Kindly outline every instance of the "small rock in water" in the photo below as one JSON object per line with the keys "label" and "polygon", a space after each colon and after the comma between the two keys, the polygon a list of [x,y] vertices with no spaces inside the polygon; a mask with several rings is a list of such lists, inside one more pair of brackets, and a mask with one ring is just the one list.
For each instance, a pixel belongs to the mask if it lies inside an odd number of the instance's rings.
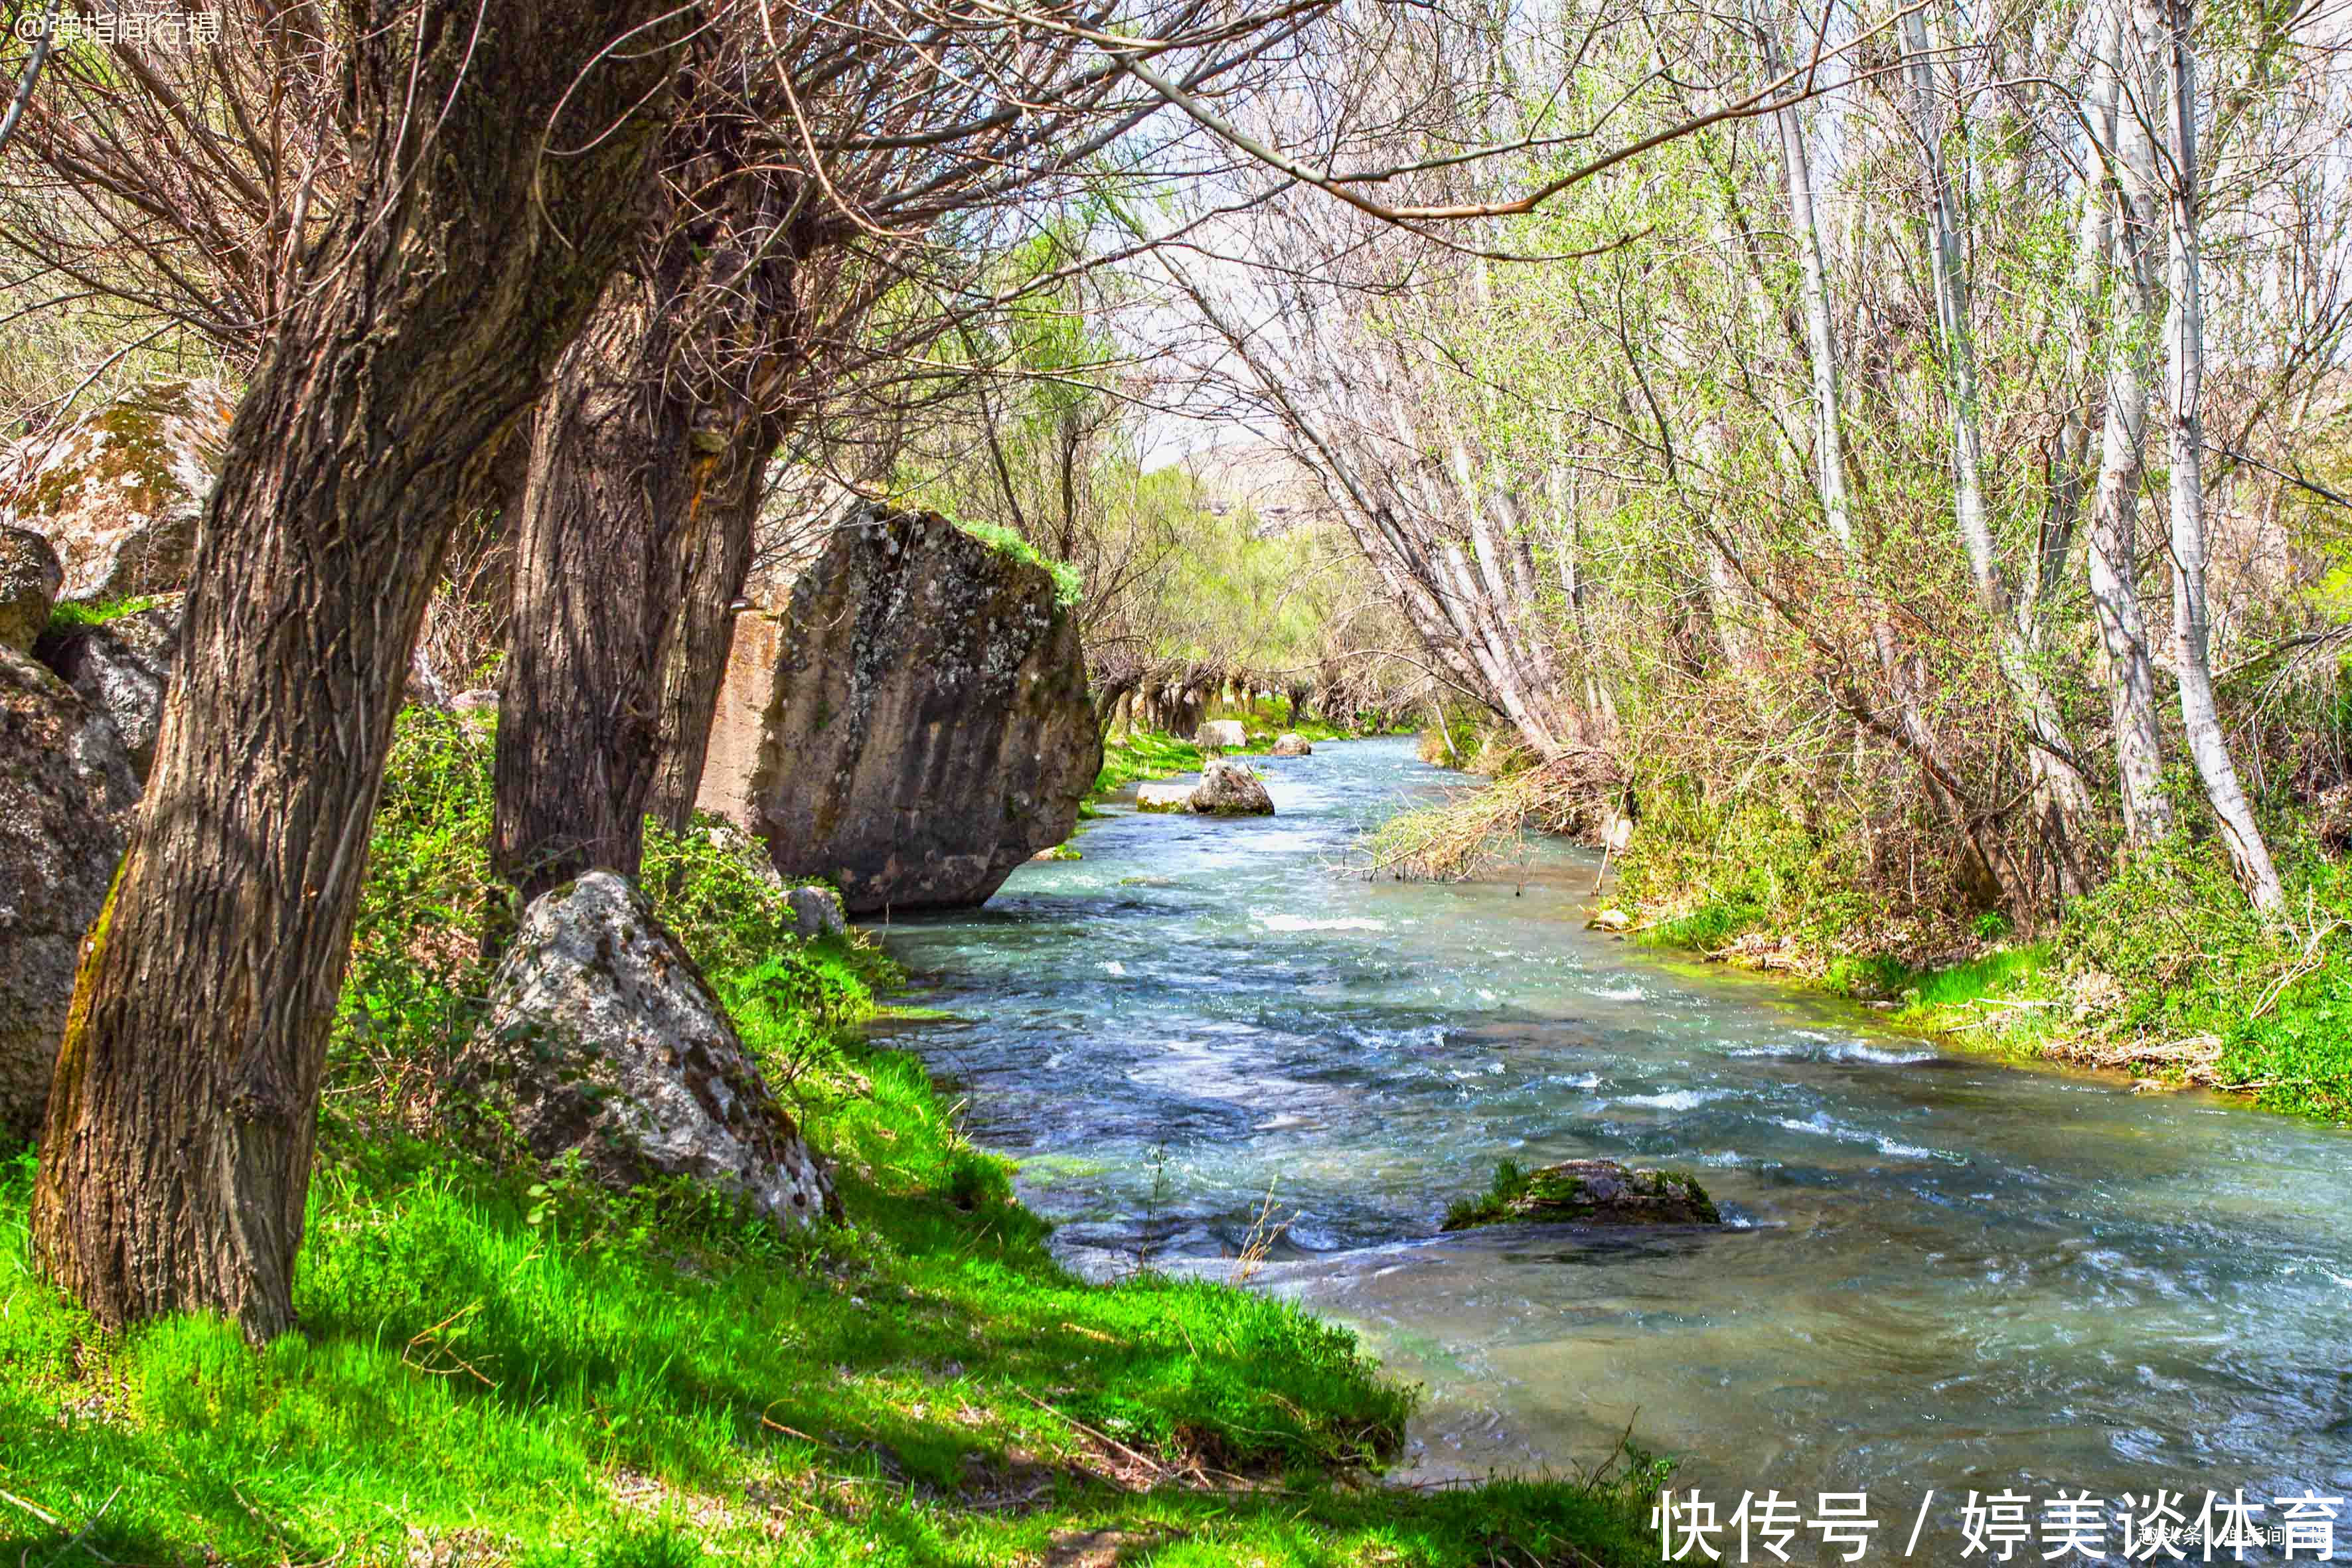
{"label": "small rock in water", "polygon": [[1169,813],[1184,811],[1191,801],[1195,786],[1185,784],[1150,783],[1139,785],[1136,806],[1139,813]]}
{"label": "small rock in water", "polygon": [[1510,1161],[1498,1166],[1493,1188],[1477,1199],[1459,1201],[1450,1208],[1443,1228],[1449,1231],[1504,1223],[1561,1223],[1591,1226],[1721,1225],[1721,1215],[1698,1182],[1682,1173],[1648,1169],[1632,1169],[1613,1160],[1589,1158],[1522,1172]]}
{"label": "small rock in water", "polygon": [[1250,769],[1241,763],[1221,759],[1209,763],[1200,784],[1192,791],[1186,808],[1195,814],[1223,816],[1272,815],[1276,809],[1263,784]]}
{"label": "small rock in water", "polygon": [[1615,931],[1622,931],[1631,929],[1633,923],[1632,918],[1622,910],[1612,908],[1597,911],[1586,923],[1587,929],[1599,929]]}
{"label": "small rock in water", "polygon": [[1273,746],[1271,754],[1276,757],[1297,757],[1309,755],[1313,751],[1312,744],[1296,732],[1286,731],[1277,737]]}

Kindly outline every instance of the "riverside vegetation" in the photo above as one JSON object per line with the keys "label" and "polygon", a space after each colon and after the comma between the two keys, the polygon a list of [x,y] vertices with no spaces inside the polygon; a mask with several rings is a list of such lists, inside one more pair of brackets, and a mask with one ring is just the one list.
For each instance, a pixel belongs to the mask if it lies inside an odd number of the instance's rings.
{"label": "riverside vegetation", "polygon": [[[1670,772],[1639,775],[1631,791],[1640,826],[1612,863],[1619,875],[1607,897],[1643,940],[1748,967],[1788,973],[1887,1012],[1893,1021],[1960,1046],[2131,1071],[2147,1086],[2193,1085],[2245,1093],[2268,1109],[2352,1121],[2352,878],[2337,832],[2321,813],[2274,804],[2263,817],[2286,893],[2281,916],[2266,919],[2245,900],[2218,838],[2193,807],[2196,782],[2178,769],[2169,781],[2181,826],[2168,838],[2122,860],[2109,879],[2028,934],[1998,911],[1966,913],[1921,905],[1902,865],[1875,851],[1863,815],[1755,776],[1748,798],[1723,807]],[[1499,758],[1497,781],[1444,805],[1394,818],[1373,841],[1374,861],[1404,875],[1475,875],[1526,826],[1574,830],[1568,790],[1506,742],[1489,747],[1472,723],[1454,737],[1461,755]]]}
{"label": "riverside vegetation", "polygon": [[488,725],[412,710],[396,733],[335,1041],[296,1295],[303,1329],[254,1352],[236,1326],[207,1315],[172,1316],[109,1338],[26,1266],[29,1153],[0,1177],[0,1542],[25,1561],[688,1565],[709,1552],[765,1562],[896,1564],[1105,1563],[1124,1545],[1167,1564],[1488,1563],[1507,1542],[1521,1562],[1634,1562],[1653,1462],[1631,1453],[1608,1480],[1508,1482],[1465,1490],[1391,1491],[1372,1479],[1399,1446],[1413,1393],[1383,1378],[1346,1331],[1235,1286],[1139,1271],[1116,1284],[1082,1284],[1052,1261],[1043,1225],[1012,1197],[1007,1163],[970,1145],[916,1058],[862,1039],[898,978],[864,937],[801,942],[774,883],[726,835],[652,833],[643,879],[835,1172],[850,1224],[787,1237],[684,1185],[616,1196],[566,1173],[512,1169],[453,1132],[436,1069],[470,1027],[483,990],[492,742]]}

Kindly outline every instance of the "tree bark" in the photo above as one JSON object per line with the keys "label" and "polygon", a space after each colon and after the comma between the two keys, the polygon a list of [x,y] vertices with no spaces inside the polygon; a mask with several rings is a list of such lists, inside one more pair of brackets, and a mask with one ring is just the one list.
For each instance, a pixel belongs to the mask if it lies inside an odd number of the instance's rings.
{"label": "tree bark", "polygon": [[755,532],[772,454],[780,437],[760,437],[732,445],[710,479],[711,501],[704,507],[693,544],[685,593],[665,660],[658,696],[659,758],[647,812],[672,833],[683,832],[690,819],[707,759],[712,722],[730,650],[738,606],[745,591],[754,554]]}
{"label": "tree bark", "polygon": [[2172,811],[2162,787],[2163,761],[2154,670],[2138,586],[2138,514],[2155,316],[2153,272],[2158,184],[2150,127],[2160,111],[2161,91],[2146,37],[2135,36],[2131,69],[2120,69],[2125,31],[2118,18],[2102,37],[2115,61],[2114,145],[2105,150],[2115,206],[2113,300],[2105,377],[2100,462],[2085,551],[2087,583],[2109,670],[2109,702],[2127,845],[2139,848],[2160,840],[2172,831]]}
{"label": "tree bark", "polygon": [[2196,126],[2195,63],[2191,37],[2195,0],[2143,0],[2143,8],[2161,4],[2169,57],[2170,89],[2165,123],[2170,168],[2171,292],[2167,325],[2171,420],[2168,484],[2179,688],[2188,743],[2238,879],[2257,909],[2274,912],[2284,902],[2280,880],[2238,778],[2222,730],[2211,683],[2201,462],[2202,308],[2199,228],[2200,185]]}
{"label": "tree bark", "polygon": [[682,829],[698,782],[737,601],[744,587],[765,468],[783,428],[782,406],[800,348],[794,283],[815,237],[796,181],[754,153],[751,115],[733,90],[739,78],[720,38],[690,73],[686,107],[664,153],[664,200],[630,273],[613,281],[595,320],[565,358],[539,416],[518,557],[514,639],[501,705],[493,863],[526,900],[593,868],[637,876],[648,810]]}
{"label": "tree bark", "polygon": [[692,408],[665,391],[663,372],[671,353],[675,300],[655,281],[617,274],[589,325],[562,358],[533,419],[531,457],[516,540],[513,629],[501,681],[492,842],[492,868],[529,902],[592,868],[635,878],[641,863],[644,814],[657,756],[656,689],[663,650],[685,586],[686,538],[693,528],[708,463],[690,455]]}
{"label": "tree bark", "polygon": [[484,494],[496,446],[531,403],[620,256],[637,216],[669,52],[647,32],[608,55],[608,45],[657,14],[646,0],[516,0],[488,17],[474,5],[424,0],[414,15],[356,43],[351,107],[373,161],[277,334],[235,423],[197,542],[180,656],[142,811],[83,964],[59,1057],[31,1225],[36,1264],[109,1328],[173,1310],[219,1310],[261,1339],[292,1326],[291,1280],[312,1158],[319,1087],[389,740],[413,642],[449,530]]}

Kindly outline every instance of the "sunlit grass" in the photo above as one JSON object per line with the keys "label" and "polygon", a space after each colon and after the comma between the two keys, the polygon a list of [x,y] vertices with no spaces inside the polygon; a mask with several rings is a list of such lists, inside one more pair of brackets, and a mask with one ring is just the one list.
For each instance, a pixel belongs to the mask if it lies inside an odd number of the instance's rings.
{"label": "sunlit grass", "polygon": [[508,1169],[444,1131],[433,1070],[477,1016],[488,758],[487,738],[450,720],[404,721],[376,836],[295,1287],[301,1328],[257,1352],[217,1319],[173,1318],[109,1341],[28,1267],[29,1153],[0,1166],[0,1551],[26,1566],[75,1563],[688,1565],[705,1563],[1028,1565],[1089,1534],[1183,1565],[1635,1563],[1654,1462],[1630,1452],[1609,1484],[1530,1483],[1425,1495],[1368,1484],[1401,1447],[1414,1393],[1384,1377],[1349,1331],[1247,1289],[1140,1271],[1113,1285],[1083,1283],[1054,1262],[1043,1223],[1013,1199],[1007,1163],[969,1143],[919,1059],[859,1040],[894,973],[862,940],[802,942],[741,844],[705,831],[655,840],[646,883],[719,990],[814,1146],[831,1160],[850,1225],[789,1237],[683,1184],[613,1195],[572,1170]]}

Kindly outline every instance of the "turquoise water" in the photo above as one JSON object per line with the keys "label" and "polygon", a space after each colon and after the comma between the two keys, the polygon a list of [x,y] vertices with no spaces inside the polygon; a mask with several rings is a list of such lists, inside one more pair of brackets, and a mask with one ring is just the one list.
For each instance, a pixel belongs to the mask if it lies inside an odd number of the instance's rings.
{"label": "turquoise water", "polygon": [[[1507,878],[1465,886],[1369,881],[1343,870],[1368,826],[1454,781],[1393,740],[1323,746],[1309,759],[1263,762],[1278,815],[1233,822],[1113,812],[1080,834],[1081,861],[1030,864],[982,910],[893,926],[887,944],[959,1017],[899,1036],[966,1097],[974,1139],[1023,1163],[1023,1196],[1053,1220],[1072,1267],[1104,1275],[1150,1264],[1225,1274],[1269,1194],[1289,1223],[1255,1282],[1355,1325],[1398,1374],[1428,1385],[1407,1477],[1557,1470],[1604,1457],[1623,1431],[1680,1459],[1680,1485],[1791,1492],[1867,1489],[1905,1531],[1923,1491],[2179,1491],[2352,1492],[2352,1136],[2198,1095],[2132,1095],[2122,1079],[1998,1064],[1878,1026],[1867,1012],[1584,930],[1593,858],[1540,846]],[[1531,1163],[1596,1154],[1689,1168],[1708,1184],[1734,1227],[1644,1236],[1517,1227],[1438,1237],[1446,1202],[1483,1188],[1498,1157]]]}

